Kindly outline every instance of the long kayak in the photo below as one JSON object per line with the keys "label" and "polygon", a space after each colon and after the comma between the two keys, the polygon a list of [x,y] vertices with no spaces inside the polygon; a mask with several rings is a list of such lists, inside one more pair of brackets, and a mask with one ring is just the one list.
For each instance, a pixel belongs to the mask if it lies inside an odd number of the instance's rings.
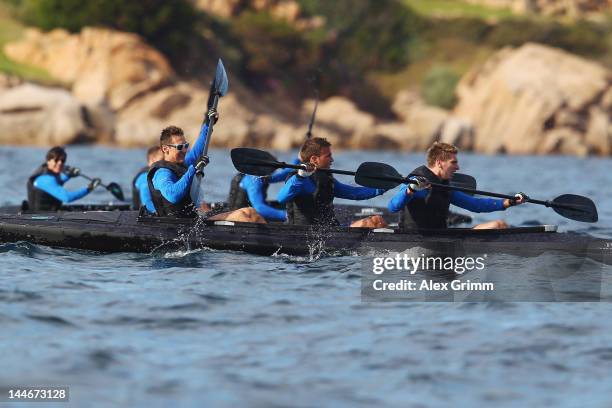
{"label": "long kayak", "polygon": [[[384,207],[377,207],[355,204],[334,204],[335,212],[340,224],[347,225],[358,219],[374,215],[380,215],[392,225],[397,225],[399,217],[398,213],[393,213]],[[126,211],[134,209],[128,204],[72,204],[61,207],[62,212],[106,211]],[[473,219],[468,215],[458,213],[450,212],[448,218],[448,225],[453,226],[470,223]],[[25,201],[21,206],[16,205],[0,207],[0,214],[36,213],[34,211],[28,210]],[[214,202],[209,204],[215,213],[230,211],[226,202]],[[283,208],[275,202],[268,203],[274,207]]]}
{"label": "long kayak", "polygon": [[278,223],[262,224],[239,223],[223,221],[208,221],[204,219],[181,219],[145,216],[135,211],[60,212],[55,213],[23,214],[0,214],[0,242],[14,242],[23,241],[50,246],[91,250],[102,252],[150,252],[160,248],[165,250],[207,248],[227,250],[238,250],[261,255],[282,254],[295,255],[332,254],[373,254],[404,251],[415,248],[418,253],[435,253],[458,256],[469,254],[508,253],[527,256],[531,256],[553,251],[588,257],[609,264],[612,253],[612,240],[596,238],[588,235],[556,232],[556,226],[540,226],[511,228],[503,230],[475,230],[467,228],[452,228],[441,230],[402,231],[395,229],[370,229],[339,227],[321,230],[306,226],[287,225]]}

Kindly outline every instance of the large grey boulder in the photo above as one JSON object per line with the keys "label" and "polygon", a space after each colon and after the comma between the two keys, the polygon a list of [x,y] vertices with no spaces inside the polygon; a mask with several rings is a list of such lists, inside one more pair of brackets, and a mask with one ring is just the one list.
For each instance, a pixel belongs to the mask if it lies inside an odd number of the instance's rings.
{"label": "large grey boulder", "polygon": [[135,34],[100,28],[86,27],[80,33],[72,34],[62,29],[56,29],[48,33],[44,33],[36,29],[28,29],[22,39],[6,44],[4,50],[7,56],[15,61],[44,69],[53,77],[69,85],[79,100],[90,105],[106,103],[114,110],[122,109],[135,99],[166,85],[172,81],[175,74],[165,57]]}
{"label": "large grey boulder", "polygon": [[612,78],[610,71],[599,65],[561,50],[537,44],[527,44],[517,49],[503,49],[488,60],[483,66],[473,70],[462,78],[458,87],[459,103],[452,114],[468,120],[474,125],[474,150],[485,153],[538,154],[558,153],[582,155],[589,153],[608,154],[610,141],[608,131],[611,116],[609,95]]}
{"label": "large grey boulder", "polygon": [[44,146],[61,145],[78,142],[90,141],[94,133],[93,125],[87,121],[87,109],[69,92],[60,88],[48,88],[32,84],[26,83],[0,91],[0,143],[15,145],[35,145]]}

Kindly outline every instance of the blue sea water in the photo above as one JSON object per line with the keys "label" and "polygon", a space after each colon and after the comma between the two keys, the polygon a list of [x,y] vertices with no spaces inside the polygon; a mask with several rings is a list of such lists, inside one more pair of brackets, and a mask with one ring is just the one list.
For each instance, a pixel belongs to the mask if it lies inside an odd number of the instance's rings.
{"label": "blue sea water", "polygon": [[[611,303],[527,302],[452,303],[362,303],[359,256],[300,258],[284,256],[264,257],[235,252],[206,250],[143,254],[107,254],[45,247],[22,242],[0,244],[0,348],[2,355],[0,386],[69,385],[71,406],[197,407],[206,406],[297,406],[395,407],[464,406],[611,406],[612,385],[606,380],[612,360]],[[599,224],[582,224],[564,219],[545,207],[526,205],[499,214],[474,214],[475,222],[503,218],[513,224],[533,223],[558,224],[561,229],[612,238],[611,176],[608,159],[557,157],[459,155],[461,171],[476,176],[481,189],[508,193],[522,190],[535,198],[548,199],[567,192],[593,197],[599,209]],[[80,167],[85,174],[121,183],[128,196],[132,177],[144,161],[144,149],[125,150],[103,147],[69,147],[68,164]],[[492,270],[516,276],[517,288],[531,285],[538,291],[537,272],[552,265],[596,272],[603,291],[612,292],[612,268],[551,253],[533,259],[491,254]],[[0,151],[0,205],[19,204],[25,196],[25,180],[44,155],[45,149],[2,147]],[[385,161],[406,173],[421,163],[423,155],[392,152],[336,152],[334,167],[351,170],[363,161]],[[213,150],[207,173],[207,197],[211,202],[225,199],[233,171],[227,150]],[[83,202],[109,202],[113,197],[100,188]],[[392,192],[370,201],[385,206]],[[67,188],[86,186],[86,180],[72,180]],[[278,153],[280,158],[290,160],[290,154]],[[0,402],[0,406],[25,404]]]}

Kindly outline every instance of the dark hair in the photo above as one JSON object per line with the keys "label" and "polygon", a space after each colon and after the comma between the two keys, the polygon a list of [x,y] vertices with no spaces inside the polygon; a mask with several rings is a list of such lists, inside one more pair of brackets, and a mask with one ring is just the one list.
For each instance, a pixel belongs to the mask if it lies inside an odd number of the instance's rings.
{"label": "dark hair", "polygon": [[162,130],[160,137],[160,146],[169,143],[171,140],[172,136],[184,136],[184,133],[182,129],[176,126],[168,126]]}
{"label": "dark hair", "polygon": [[161,151],[159,146],[151,146],[147,151],[147,160],[152,156]]}
{"label": "dark hair", "polygon": [[304,162],[309,162],[312,156],[317,156],[321,154],[321,149],[326,147],[330,147],[332,145],[325,138],[315,137],[305,141],[300,150],[299,155],[300,159]]}
{"label": "dark hair", "polygon": [[58,146],[54,146],[56,147],[52,147],[47,153],[46,156],[46,160],[48,161],[54,159],[56,160],[62,158],[65,163],[67,156],[66,152],[63,147]]}

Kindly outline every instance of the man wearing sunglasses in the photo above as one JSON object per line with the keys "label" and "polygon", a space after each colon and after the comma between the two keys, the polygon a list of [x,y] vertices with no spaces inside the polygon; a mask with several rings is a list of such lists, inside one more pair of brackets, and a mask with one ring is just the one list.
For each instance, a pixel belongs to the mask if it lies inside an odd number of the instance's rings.
{"label": "man wearing sunglasses", "polygon": [[73,167],[64,172],[67,155],[65,151],[62,147],[56,146],[48,151],[46,157],[46,162],[37,168],[29,178],[27,183],[28,201],[28,208],[37,211],[57,211],[65,203],[70,203],[87,195],[97,187],[100,183],[100,179],[97,178],[92,180],[87,187],[74,191],[68,191],[63,186],[66,181],[80,174],[80,169]]}
{"label": "man wearing sunglasses", "polygon": [[[157,216],[170,217],[192,218],[197,216],[196,205],[190,196],[190,190],[192,182],[197,170],[207,165],[209,161],[206,156],[199,160],[204,148],[208,126],[212,120],[214,124],[218,119],[218,113],[212,109],[208,114],[208,118],[201,130],[199,136],[191,151],[182,129],[175,126],[170,126],[162,130],[160,138],[160,147],[163,155],[163,159],[153,164],[147,175],[148,186]],[[222,220],[248,222],[266,222],[251,208],[243,208],[238,210],[215,215],[209,220]]]}

